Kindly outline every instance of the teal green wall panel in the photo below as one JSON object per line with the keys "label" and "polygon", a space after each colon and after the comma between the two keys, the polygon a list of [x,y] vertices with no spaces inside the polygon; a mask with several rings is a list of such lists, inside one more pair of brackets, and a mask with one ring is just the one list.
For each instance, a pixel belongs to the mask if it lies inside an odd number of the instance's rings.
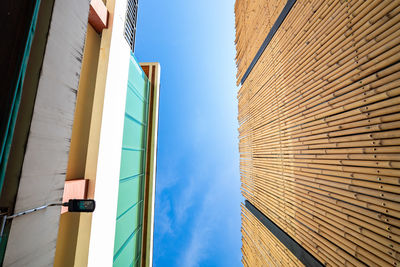
{"label": "teal green wall panel", "polygon": [[120,184],[119,194],[118,198],[117,217],[118,218],[130,208],[140,201],[141,200],[140,196],[142,183],[141,182],[141,176],[139,176],[127,181]]}
{"label": "teal green wall panel", "polygon": [[121,180],[134,176],[141,174],[143,171],[142,166],[143,168],[143,160],[144,160],[142,156],[143,152],[139,151],[123,150],[122,152],[121,163],[124,167],[125,168],[121,168],[120,174],[120,178]]}
{"label": "teal green wall panel", "polygon": [[139,266],[138,258],[140,255],[139,247],[138,245],[141,235],[141,229],[138,229],[132,233],[127,240],[126,243],[124,243],[122,248],[118,251],[117,252],[114,257],[114,266]]}
{"label": "teal green wall panel", "polygon": [[143,125],[138,122],[133,119],[135,118],[128,117],[127,113],[125,116],[124,127],[123,146],[124,148],[137,149],[143,149],[145,144],[144,143],[144,138]]}
{"label": "teal green wall panel", "polygon": [[123,245],[126,241],[138,227],[140,224],[140,214],[141,204],[143,203],[137,203],[137,205],[135,205],[129,209],[127,211],[125,215],[120,217],[117,221],[117,228],[126,229],[131,229],[131,231],[119,231],[115,237],[114,255],[118,250],[120,250]]}
{"label": "teal green wall panel", "polygon": [[146,111],[145,106],[142,99],[141,99],[135,94],[133,94],[131,90],[128,90],[127,97],[126,109],[126,113],[127,113],[138,121],[143,123],[145,120],[145,115]]}
{"label": "teal green wall panel", "polygon": [[130,61],[130,65],[129,67],[131,71],[130,71],[128,79],[128,88],[135,91],[145,99],[146,99],[147,89],[147,85],[148,81],[146,76],[134,58],[132,57],[135,62]]}
{"label": "teal green wall panel", "polygon": [[143,71],[137,63],[132,54],[129,69],[127,89],[123,136],[123,141],[121,153],[120,180],[119,186],[114,248],[114,266],[140,266],[143,214],[143,195],[145,180],[147,122],[148,114],[148,98],[149,82]]}

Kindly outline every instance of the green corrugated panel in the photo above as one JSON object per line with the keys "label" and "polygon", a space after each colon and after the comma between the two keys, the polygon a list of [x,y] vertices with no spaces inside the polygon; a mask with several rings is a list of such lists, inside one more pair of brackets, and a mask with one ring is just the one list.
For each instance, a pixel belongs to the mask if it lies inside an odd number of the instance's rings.
{"label": "green corrugated panel", "polygon": [[148,97],[149,83],[147,78],[143,71],[137,63],[132,54],[131,57],[129,71],[123,138],[123,145],[121,155],[120,180],[118,196],[117,218],[114,247],[114,266],[140,266],[141,241],[142,237],[144,179],[146,152],[147,121],[148,113]]}
{"label": "green corrugated panel", "polygon": [[140,196],[141,190],[141,185],[142,185],[141,181],[142,176],[139,176],[122,183],[120,183],[119,194],[117,213],[117,218],[118,218],[123,214],[127,212],[127,210],[135,205],[141,200]]}
{"label": "green corrugated panel", "polygon": [[138,228],[128,239],[120,253],[119,253],[117,258],[114,259],[114,266],[140,266],[140,252],[141,232],[141,228]]}
{"label": "green corrugated panel", "polygon": [[119,231],[115,238],[115,242],[114,253],[115,255],[117,252],[129,238],[135,231],[139,226],[140,224],[140,212],[142,202],[141,202],[136,205],[135,205],[127,211],[124,215],[117,219],[117,229],[131,229],[131,231]]}
{"label": "green corrugated panel", "polygon": [[143,100],[141,99],[135,94],[130,90],[128,90],[127,97],[126,109],[126,113],[130,115],[131,117],[136,118],[139,122],[143,123],[145,120],[145,111],[142,107],[142,105],[138,105],[137,103],[139,102],[143,102]]}
{"label": "green corrugated panel", "polygon": [[122,153],[121,161],[121,165],[123,164],[124,168],[121,168],[120,176],[120,180],[128,179],[133,177],[137,177],[139,175],[143,173],[142,164],[143,159],[142,154],[143,151],[139,151],[123,150]]}
{"label": "green corrugated panel", "polygon": [[138,122],[134,121],[134,118],[132,118],[127,114],[125,115],[124,130],[123,145],[125,148],[132,149],[143,149],[144,145],[144,136],[143,125]]}

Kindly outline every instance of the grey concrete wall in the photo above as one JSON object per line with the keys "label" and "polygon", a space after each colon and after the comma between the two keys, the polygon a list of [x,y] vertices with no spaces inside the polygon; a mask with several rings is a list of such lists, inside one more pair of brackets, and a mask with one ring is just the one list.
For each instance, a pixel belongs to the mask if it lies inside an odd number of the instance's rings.
{"label": "grey concrete wall", "polygon": [[[38,89],[32,119],[16,202],[15,212],[21,211],[49,203],[61,201],[66,172],[77,90],[79,81],[82,58],[89,11],[89,0],[56,0],[54,6]],[[13,219],[3,266],[53,266],[60,212],[59,207],[52,207],[45,210]]]}

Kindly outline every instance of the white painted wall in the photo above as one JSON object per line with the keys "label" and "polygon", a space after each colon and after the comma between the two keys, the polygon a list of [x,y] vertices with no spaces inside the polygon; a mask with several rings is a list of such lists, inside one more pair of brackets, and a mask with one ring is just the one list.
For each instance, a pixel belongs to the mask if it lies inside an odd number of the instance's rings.
{"label": "white painted wall", "polygon": [[[18,212],[46,204],[61,201],[63,192],[76,98],[76,91],[78,87],[89,9],[89,0],[56,0],[54,6],[38,89],[32,119],[16,202],[15,211]],[[52,207],[41,211],[13,219],[3,266],[53,266],[60,213],[60,208]]]}
{"label": "white painted wall", "polygon": [[119,181],[122,141],[128,77],[130,54],[130,49],[123,35],[127,0],[115,0],[114,14],[110,14],[109,20],[112,20],[112,32],[104,101],[97,168],[95,191],[96,209],[92,217],[92,223],[90,239],[88,265],[89,267],[108,266],[112,266],[113,260],[114,243],[118,196]]}

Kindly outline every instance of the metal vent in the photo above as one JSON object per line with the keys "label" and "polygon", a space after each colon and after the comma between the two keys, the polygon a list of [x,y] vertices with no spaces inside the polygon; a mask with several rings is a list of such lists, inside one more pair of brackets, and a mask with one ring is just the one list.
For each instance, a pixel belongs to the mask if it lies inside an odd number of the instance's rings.
{"label": "metal vent", "polygon": [[131,51],[134,52],[135,41],[136,29],[137,16],[138,4],[138,0],[128,0],[127,3],[127,10],[126,14],[125,25],[124,36],[128,43],[131,48]]}

